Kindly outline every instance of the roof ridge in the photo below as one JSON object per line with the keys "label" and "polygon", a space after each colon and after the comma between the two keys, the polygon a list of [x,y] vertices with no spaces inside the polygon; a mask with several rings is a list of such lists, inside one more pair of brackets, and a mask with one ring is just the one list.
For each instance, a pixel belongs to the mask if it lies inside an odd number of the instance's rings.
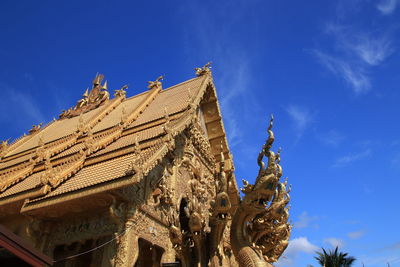
{"label": "roof ridge", "polygon": [[[49,179],[44,179],[46,183],[42,183],[44,187],[49,186],[49,189],[42,191],[46,194],[50,192],[52,188],[54,189],[71,176],[82,168],[87,157],[96,152],[106,147],[111,143],[118,139],[122,134],[123,130],[142,113],[147,106],[152,102],[161,90],[161,87],[154,87],[150,92],[146,98],[137,106],[127,118],[119,124],[110,129],[108,133],[102,133],[96,141],[93,137],[84,140],[85,148],[81,151],[77,153],[83,154],[83,159],[78,161],[79,164],[73,165],[71,168],[69,165],[66,172],[65,170],[62,176],[55,177],[48,183]],[[108,107],[112,108],[114,106],[110,103],[109,106],[104,108],[103,110],[90,118],[86,124],[88,124],[88,128],[87,134],[92,136],[93,134],[90,130],[95,126],[97,122],[99,117],[103,116],[102,118],[110,113],[110,110],[107,111]],[[119,98],[122,101],[117,101],[117,105],[121,104],[123,99]],[[95,122],[93,126],[89,121]],[[62,173],[62,170],[57,171]],[[83,132],[83,130],[79,132]],[[75,169],[73,168],[75,165]]]}

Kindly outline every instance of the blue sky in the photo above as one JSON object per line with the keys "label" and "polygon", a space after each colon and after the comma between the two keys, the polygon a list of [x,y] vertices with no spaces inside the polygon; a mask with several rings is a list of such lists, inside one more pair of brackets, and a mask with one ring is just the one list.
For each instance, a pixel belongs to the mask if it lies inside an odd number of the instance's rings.
{"label": "blue sky", "polygon": [[387,266],[400,266],[400,210],[399,206],[400,146],[399,106],[400,96],[400,55],[399,50],[400,0],[284,1],[237,1],[127,1],[0,1],[0,92],[2,100],[0,107],[0,139],[14,138],[29,130],[32,124],[49,121],[63,110],[74,105],[91,82],[96,72],[104,73],[112,90],[129,83],[128,96],[146,90],[146,82],[165,73],[164,88],[194,77],[193,69],[211,60],[226,129],[236,166],[236,177],[253,181],[257,173],[256,154],[265,140],[268,118],[272,112],[275,116],[276,149],[281,145],[283,170],[293,187],[291,195],[291,219],[294,224],[290,246],[278,266],[298,266],[317,265],[313,257],[314,251],[321,247],[330,248],[336,245],[358,259],[355,266]]}

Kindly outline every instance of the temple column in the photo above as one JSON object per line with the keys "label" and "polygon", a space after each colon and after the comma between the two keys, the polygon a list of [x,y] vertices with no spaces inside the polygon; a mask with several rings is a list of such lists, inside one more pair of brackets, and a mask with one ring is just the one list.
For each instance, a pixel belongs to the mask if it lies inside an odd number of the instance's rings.
{"label": "temple column", "polygon": [[135,230],[136,223],[137,217],[136,219],[137,208],[132,208],[127,211],[127,218],[124,227],[125,231],[123,235],[119,237],[117,245],[117,251],[116,255],[114,259],[114,266],[117,267],[134,266],[138,257],[139,253],[139,244],[138,242],[139,238]]}

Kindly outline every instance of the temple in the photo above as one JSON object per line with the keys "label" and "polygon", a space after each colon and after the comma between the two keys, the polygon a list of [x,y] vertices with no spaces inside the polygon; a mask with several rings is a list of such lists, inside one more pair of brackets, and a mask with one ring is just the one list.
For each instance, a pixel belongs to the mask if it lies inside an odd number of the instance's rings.
{"label": "temple", "polygon": [[[260,169],[253,185],[246,181],[240,195],[234,174],[234,165],[227,141],[210,65],[196,69],[196,77],[166,89],[162,88],[162,76],[148,83],[148,90],[132,97],[126,98],[127,85],[115,91],[112,98],[102,74],[96,75],[91,90],[87,89],[75,106],[62,112],[59,117],[46,125],[36,125],[25,134],[11,143],[3,141],[0,146],[0,224],[36,249],[31,255],[46,255],[47,265],[60,266],[212,266],[270,266],[279,259],[288,244],[291,228],[288,219],[289,188],[286,181],[281,183],[280,153],[271,151],[274,140],[272,117],[268,130],[268,136],[256,162]],[[0,263],[7,258],[21,258],[18,253],[0,244]]]}

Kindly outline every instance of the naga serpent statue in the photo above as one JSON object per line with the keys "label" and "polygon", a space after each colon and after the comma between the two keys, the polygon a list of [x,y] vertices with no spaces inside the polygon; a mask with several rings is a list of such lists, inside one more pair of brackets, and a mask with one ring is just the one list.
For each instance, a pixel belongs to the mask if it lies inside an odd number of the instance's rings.
{"label": "naga serpent statue", "polygon": [[[276,155],[271,149],[274,139],[274,135],[272,131],[273,118],[272,116],[268,130],[268,137],[258,157],[257,161],[260,169],[254,185],[243,179],[244,188],[241,189],[244,195],[232,219],[231,236],[231,246],[240,267],[251,267],[272,266],[272,263],[277,261],[287,247],[292,226],[288,223],[289,209],[288,203],[290,199],[289,194],[291,187],[287,188],[287,180],[283,183],[279,182],[282,175],[282,169],[280,165],[280,150]],[[263,161],[264,156],[268,161],[266,167]]]}

